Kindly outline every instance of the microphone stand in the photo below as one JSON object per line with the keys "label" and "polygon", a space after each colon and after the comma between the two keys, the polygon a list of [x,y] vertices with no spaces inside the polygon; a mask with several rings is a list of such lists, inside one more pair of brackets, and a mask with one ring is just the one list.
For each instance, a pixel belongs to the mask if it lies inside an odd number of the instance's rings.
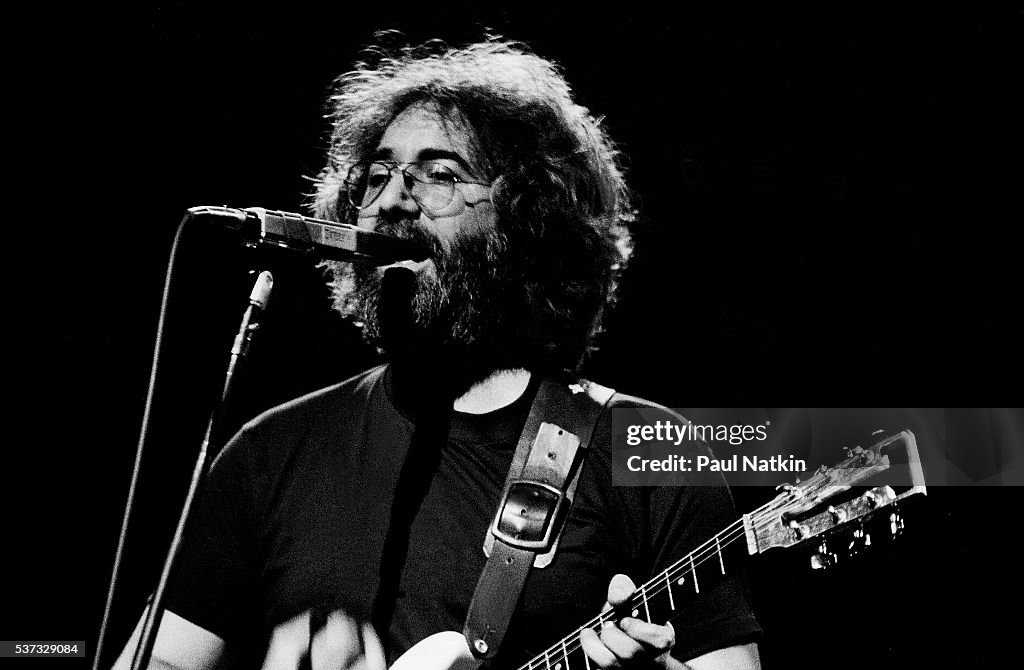
{"label": "microphone stand", "polygon": [[211,414],[195,465],[181,515],[166,558],[155,593],[149,606],[131,666],[132,670],[140,670],[148,666],[164,611],[166,591],[196,499],[208,469],[209,446],[219,418],[232,391],[235,371],[238,364],[246,355],[254,333],[259,327],[259,319],[269,300],[273,279],[270,272],[264,271],[259,275],[249,299],[249,305],[244,314],[239,331],[234,341],[220,401]]}

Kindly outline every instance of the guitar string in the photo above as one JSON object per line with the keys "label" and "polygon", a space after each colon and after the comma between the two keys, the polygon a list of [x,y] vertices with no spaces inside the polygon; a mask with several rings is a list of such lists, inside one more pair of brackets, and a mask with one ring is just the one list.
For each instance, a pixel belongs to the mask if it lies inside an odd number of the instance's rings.
{"label": "guitar string", "polygon": [[[720,555],[720,549],[702,554],[699,560],[695,556],[717,539],[726,538],[720,546],[728,546],[747,533],[742,527],[743,518],[741,517],[687,555],[678,560],[666,569],[637,589],[631,597],[635,604],[636,597],[641,591],[647,596],[658,595],[671,587],[670,582],[689,571],[696,573],[696,567],[703,564],[713,556]],[[519,670],[534,670],[544,665],[551,669],[550,655],[560,647],[565,658],[582,647],[578,636],[584,629],[591,628],[596,624],[612,620],[615,615],[614,610],[602,613],[564,638],[558,643],[519,668]],[[776,515],[784,512],[787,507],[799,507],[798,502],[813,486],[802,492],[800,496],[779,497],[772,500],[746,515],[750,520],[755,532],[762,530],[776,521]],[[688,562],[692,565],[688,569],[684,564]],[[571,646],[565,642],[571,638]]]}
{"label": "guitar string", "polygon": [[[676,562],[639,588],[630,598],[635,601],[637,595],[643,593],[649,597],[657,595],[672,587],[665,583],[666,579],[670,582],[689,571],[696,573],[696,567],[704,564],[713,556],[719,554],[718,550],[706,553],[697,558],[698,553],[705,547],[702,546]],[[551,669],[551,658],[561,656],[567,659],[568,655],[580,649],[581,645],[579,635],[585,628],[592,628],[595,624],[609,621],[615,617],[615,611],[603,612],[586,624],[520,668],[520,670],[532,670],[545,666]],[[716,537],[723,541],[722,545],[727,546],[746,534],[738,527],[743,521],[738,520],[719,533]],[[760,528],[774,522],[774,518],[767,518],[773,510],[769,510],[770,504],[749,514],[754,526]],[[692,567],[686,565],[693,556]],[[704,545],[714,541],[714,537]],[[756,514],[762,517],[755,519]],[[561,662],[556,660],[556,666]]]}
{"label": "guitar string", "polygon": [[[646,582],[630,596],[634,605],[638,595],[642,594],[649,597],[658,595],[671,587],[670,582],[689,571],[696,574],[696,567],[702,565],[712,557],[722,552],[718,549],[701,554],[715,539],[724,540],[719,546],[728,546],[746,534],[742,516],[714,536]],[[565,657],[581,648],[579,634],[584,630],[614,619],[615,611],[611,610],[600,614],[519,668],[519,670],[535,670],[543,665],[552,668],[550,658],[554,652]],[[783,513],[786,507],[792,507],[814,487],[809,487],[797,497],[778,497],[747,514],[756,533],[776,521],[776,515]],[[685,563],[690,563],[690,567],[686,567]]]}
{"label": "guitar string", "polygon": [[[720,532],[674,563],[637,589],[631,597],[633,601],[641,591],[648,597],[658,595],[671,585],[665,585],[666,578],[670,582],[689,571],[696,573],[696,567],[703,564],[713,556],[720,553],[717,549],[702,554],[716,539],[720,539],[720,546],[728,546],[746,534],[742,517],[727,526]],[[616,615],[613,609],[598,615],[519,668],[519,670],[534,670],[545,665],[551,669],[550,655],[557,653],[566,657],[580,648],[579,634],[584,630],[609,621]],[[757,531],[774,522],[776,512],[797,500],[797,498],[776,498],[747,514]],[[690,568],[686,567],[683,563],[691,563]]]}
{"label": "guitar string", "polygon": [[[520,670],[534,670],[543,666],[552,667],[550,661],[541,659],[556,655],[565,655],[573,653],[581,647],[579,636],[583,630],[612,620],[617,614],[613,609],[600,614],[562,639],[568,642],[563,646],[562,640],[519,669]],[[670,581],[674,581],[681,575],[692,569],[688,566],[682,566],[675,564],[654,578],[659,582],[664,582],[666,577]],[[650,585],[651,590],[645,590],[648,597],[660,594],[668,587],[654,588],[653,582],[648,582],[635,591],[631,599],[633,599]],[[726,532],[733,533],[722,542],[722,546],[728,546],[744,534],[734,532],[736,529],[729,528]],[[694,559],[693,571],[708,560],[711,554]],[[695,553],[691,553],[683,559],[688,563],[690,558]]]}
{"label": "guitar string", "polygon": [[[698,561],[695,556],[706,549],[715,540],[729,536],[719,546],[727,546],[746,534],[743,524],[744,517],[740,517],[714,536],[646,582],[633,593],[630,599],[635,602],[637,594],[643,591],[646,596],[654,596],[663,592],[677,576],[684,575],[687,570],[683,563],[690,562],[689,570],[696,575],[696,567],[704,563],[717,553],[720,557],[720,548],[701,555]],[[804,483],[799,495],[784,495],[776,497],[746,515],[750,520],[755,533],[775,522],[777,515],[782,516],[786,507],[799,507],[800,499],[815,499],[808,494],[818,493],[827,488],[829,480],[815,482],[811,479]],[[565,657],[579,649],[581,645],[579,634],[584,630],[611,620],[615,614],[614,609],[598,615],[522,666],[517,670],[534,670],[544,664],[551,668],[549,656],[560,648]],[[571,646],[565,644],[571,638]],[[669,577],[674,570],[677,575]],[[649,591],[648,587],[657,589]]]}
{"label": "guitar string", "polygon": [[[553,653],[567,656],[580,648],[579,634],[585,629],[592,628],[597,624],[602,624],[613,619],[616,613],[614,609],[600,614],[555,645],[551,647],[520,668],[520,670],[533,670],[544,666],[551,667],[549,658]],[[648,596],[659,595],[665,588],[652,589],[656,583],[664,582],[666,577],[672,581],[692,568],[680,564],[689,562],[693,556],[693,571],[709,559],[712,554],[701,556],[699,561],[695,556],[699,548],[678,561],[654,578],[637,589],[631,597],[633,599],[644,590]],[[745,533],[734,533],[738,528],[732,528],[740,522],[735,522],[719,533],[719,536],[730,535],[722,544],[729,545]],[[562,645],[568,639],[568,644]]]}
{"label": "guitar string", "polygon": [[[714,536],[710,538],[687,555],[681,558],[637,589],[636,593],[643,591],[647,596],[658,595],[667,588],[663,576],[675,572],[675,576],[683,575],[687,571],[696,572],[696,566],[701,565],[715,556],[722,557],[719,545],[712,549],[709,545],[724,538],[724,547],[746,535],[742,516]],[[787,507],[799,507],[798,501],[806,495],[802,493],[800,497],[787,497],[774,499],[748,514],[755,534],[774,524],[778,517],[785,513]],[[692,563],[690,569],[685,566],[686,562]],[[734,533],[738,530],[739,534]]]}

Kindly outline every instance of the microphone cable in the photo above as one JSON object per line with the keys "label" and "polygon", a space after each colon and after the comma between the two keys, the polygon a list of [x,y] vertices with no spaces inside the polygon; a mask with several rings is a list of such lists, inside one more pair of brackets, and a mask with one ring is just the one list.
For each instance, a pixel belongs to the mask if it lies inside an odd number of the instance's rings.
{"label": "microphone cable", "polygon": [[150,418],[163,339],[164,327],[171,283],[180,241],[188,218],[181,221],[176,231],[169,256],[159,314],[150,375],[139,436],[127,500],[116,551],[102,621],[96,646],[92,670],[100,670],[100,660],[110,621],[110,616],[125,546],[131,513],[134,505]]}

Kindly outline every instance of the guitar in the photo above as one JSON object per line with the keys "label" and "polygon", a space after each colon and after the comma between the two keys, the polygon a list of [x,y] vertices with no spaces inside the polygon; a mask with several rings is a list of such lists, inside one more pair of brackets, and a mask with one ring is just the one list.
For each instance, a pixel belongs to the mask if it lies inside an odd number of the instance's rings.
{"label": "guitar", "polygon": [[[662,624],[671,620],[682,607],[727,574],[728,569],[739,562],[737,557],[726,560],[729,550],[755,555],[774,548],[789,548],[820,536],[822,541],[811,561],[814,568],[829,568],[838,558],[826,545],[825,535],[857,520],[861,526],[855,531],[851,551],[870,545],[870,535],[864,531],[864,522],[888,512],[890,535],[897,537],[905,525],[897,503],[913,495],[927,493],[914,435],[908,430],[880,439],[873,447],[849,450],[845,459],[834,467],[820,467],[807,481],[781,485],[781,491],[773,500],[746,514],[636,589],[628,601],[620,607],[599,614],[522,666],[518,670],[590,670],[592,664],[580,646],[580,633],[588,628],[598,631],[604,623],[628,616]],[[462,632],[446,631],[432,635],[413,646],[394,663],[390,670],[474,670],[482,664],[473,654]],[[899,462],[906,470],[908,486],[898,494],[890,485],[878,485],[859,493],[853,486],[866,487],[871,480],[888,471],[895,472]]]}

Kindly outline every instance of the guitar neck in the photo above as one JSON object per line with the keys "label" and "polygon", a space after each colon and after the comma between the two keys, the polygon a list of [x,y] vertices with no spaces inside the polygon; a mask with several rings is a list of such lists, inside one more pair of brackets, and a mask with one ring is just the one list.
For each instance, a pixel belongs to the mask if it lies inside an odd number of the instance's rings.
{"label": "guitar neck", "polygon": [[[892,538],[898,536],[903,526],[898,505],[904,498],[927,493],[915,439],[910,430],[885,436],[867,449],[859,447],[849,450],[846,458],[833,467],[820,467],[807,481],[778,487],[783,491],[772,500],[742,517],[638,588],[627,602],[592,619],[518,670],[590,670],[591,664],[580,647],[580,633],[587,628],[599,631],[604,623],[629,616],[660,625],[669,621],[688,603],[723,579],[745,554],[758,554],[768,549],[791,547],[858,520],[862,523],[883,509],[889,516],[889,528]],[[873,478],[889,469],[891,456],[907,466],[910,487],[898,494],[888,485],[877,485],[862,493],[850,487],[868,487]],[[822,565],[835,558],[822,549]],[[856,495],[848,498],[846,491]]]}
{"label": "guitar neck", "polygon": [[598,631],[604,623],[628,616],[652,623],[663,624],[675,617],[683,608],[704,591],[708,591],[721,581],[746,553],[746,543],[737,541],[745,538],[743,521],[737,521],[637,588],[627,602],[594,618],[524,665],[518,670],[590,670],[592,664],[580,647],[580,633],[588,628]]}

